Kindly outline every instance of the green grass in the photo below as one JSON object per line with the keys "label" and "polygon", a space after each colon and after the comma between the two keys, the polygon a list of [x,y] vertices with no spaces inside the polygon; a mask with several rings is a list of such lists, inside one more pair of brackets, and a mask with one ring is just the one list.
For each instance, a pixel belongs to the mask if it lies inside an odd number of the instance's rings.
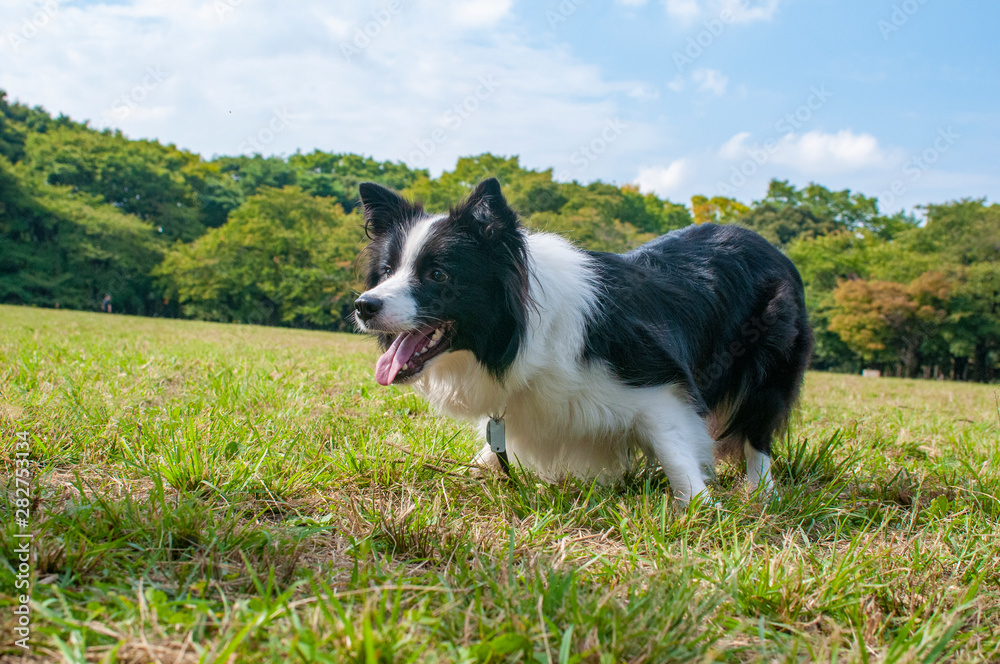
{"label": "green grass", "polygon": [[478,448],[477,431],[433,414],[418,396],[373,382],[374,347],[365,339],[348,335],[0,307],[0,477],[7,489],[0,501],[0,635],[0,659],[19,655],[12,641],[15,432],[30,431],[34,472],[33,661],[290,662],[592,662],[749,661],[974,662],[1000,659],[1000,417],[995,386],[809,374],[801,411],[775,459],[778,498],[770,503],[746,492],[738,469],[722,465],[714,492],[723,508],[676,509],[663,478],[646,472],[612,488],[572,482],[550,487],[531,478],[470,477],[464,464]]}

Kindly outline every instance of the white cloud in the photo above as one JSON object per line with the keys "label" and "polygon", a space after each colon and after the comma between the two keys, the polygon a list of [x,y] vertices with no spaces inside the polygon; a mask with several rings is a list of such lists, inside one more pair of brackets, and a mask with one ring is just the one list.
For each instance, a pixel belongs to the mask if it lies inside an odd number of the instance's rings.
{"label": "white cloud", "polygon": [[674,161],[665,167],[647,167],[641,169],[636,179],[641,191],[645,193],[653,192],[661,196],[669,196],[677,192],[680,187],[685,183],[691,173],[691,161],[682,158]]}
{"label": "white cloud", "polygon": [[729,80],[722,72],[712,69],[703,68],[695,70],[692,74],[692,81],[699,85],[698,90],[701,91],[711,92],[719,96],[725,95]]}
{"label": "white cloud", "polygon": [[670,16],[683,22],[690,22],[695,20],[702,14],[703,10],[702,4],[697,0],[665,0],[666,11]]}
{"label": "white cloud", "polygon": [[655,100],[659,98],[660,96],[659,90],[654,86],[642,83],[640,83],[635,85],[632,89],[628,91],[628,96],[632,98],[644,101]]}
{"label": "white cloud", "polygon": [[768,0],[753,2],[746,0],[722,0],[719,4],[721,5],[720,12],[726,9],[732,12],[734,23],[749,23],[759,21],[770,21],[778,9],[780,0]]}
{"label": "white cloud", "polygon": [[767,163],[779,166],[791,167],[807,175],[816,175],[851,172],[866,169],[882,169],[897,165],[900,155],[881,147],[877,138],[869,133],[857,134],[848,129],[833,133],[814,131],[803,134],[790,133],[780,139],[762,143],[752,143],[750,132],[738,132],[718,149],[717,154],[718,159],[730,162],[749,160],[756,161],[760,167]]}
{"label": "white cloud", "polygon": [[471,27],[490,27],[509,15],[512,0],[464,0],[453,3],[449,10],[460,25]]}
{"label": "white cloud", "polygon": [[727,12],[731,22],[736,23],[748,23],[771,20],[779,6],[780,0],[664,0],[664,4],[667,14],[683,24],[690,24],[700,19],[723,18],[723,14]]}
{"label": "white cloud", "polygon": [[881,168],[891,165],[893,160],[887,152],[881,148],[876,137],[868,133],[856,134],[850,130],[842,130],[836,133],[826,133],[819,131],[812,131],[801,135],[789,134],[778,143],[773,159],[774,164],[790,166],[808,174],[821,174],[859,170],[869,168]]}
{"label": "white cloud", "polygon": [[741,132],[735,135],[720,148],[719,155],[722,159],[733,160],[740,159],[746,155],[748,149],[747,142],[751,136],[750,132]]}
{"label": "white cloud", "polygon": [[[518,154],[531,167],[559,166],[609,118],[621,116],[619,104],[634,103],[629,94],[652,99],[656,89],[637,81],[609,80],[598,67],[582,62],[561,45],[540,44],[524,37],[511,15],[512,0],[465,0],[458,5],[442,0],[408,0],[397,14],[386,16],[378,6],[359,0],[331,3],[320,0],[303,0],[292,8],[274,3],[192,0],[132,0],[126,3],[63,4],[43,29],[14,54],[4,48],[0,84],[11,97],[99,125],[108,118],[131,137],[154,137],[210,156],[239,153],[251,138],[268,138],[260,145],[265,154],[288,154],[300,148],[356,152],[439,171],[453,167],[458,156],[481,153]],[[142,83],[148,67],[161,67],[170,75],[145,92],[128,114],[116,113],[114,104]],[[22,20],[15,7],[0,7],[0,25]],[[267,131],[276,113],[296,118],[279,132]],[[635,136],[657,140],[636,122]]]}

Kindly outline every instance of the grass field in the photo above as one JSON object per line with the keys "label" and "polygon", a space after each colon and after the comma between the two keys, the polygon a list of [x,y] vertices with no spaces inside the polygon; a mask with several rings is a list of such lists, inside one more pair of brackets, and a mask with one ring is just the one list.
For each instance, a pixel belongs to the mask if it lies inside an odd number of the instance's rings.
{"label": "grass field", "polygon": [[22,650],[13,646],[16,433],[29,431],[33,482],[32,661],[211,662],[592,662],[751,661],[972,662],[1000,660],[1000,421],[996,387],[810,373],[800,414],[776,455],[777,498],[769,503],[744,491],[736,468],[721,467],[713,491],[723,507],[677,509],[662,478],[647,471],[615,487],[471,477],[464,464],[478,447],[476,431],[431,413],[421,399],[403,389],[377,387],[373,377],[375,350],[368,340],[348,335],[0,307],[0,454],[3,483],[0,572],[0,660],[20,661]]}

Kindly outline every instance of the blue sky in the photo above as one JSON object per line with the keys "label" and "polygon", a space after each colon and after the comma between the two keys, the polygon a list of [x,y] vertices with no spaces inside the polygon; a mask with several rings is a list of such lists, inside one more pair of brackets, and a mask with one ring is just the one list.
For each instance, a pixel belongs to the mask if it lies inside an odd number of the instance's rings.
{"label": "blue sky", "polygon": [[154,138],[211,156],[242,153],[289,154],[297,150],[351,151],[428,168],[435,174],[452,167],[459,156],[485,152],[520,156],[525,167],[553,169],[556,178],[631,183],[684,203],[694,194],[729,195],[745,201],[761,198],[771,177],[877,194],[888,211],[965,197],[1000,198],[1000,177],[994,158],[1000,151],[1000,63],[993,33],[1000,22],[1000,3],[992,1],[896,0],[541,0],[415,0],[270,3],[259,0],[121,0],[112,3],[46,0],[11,0],[0,9],[0,85],[13,98],[101,126],[119,127],[132,138]]}

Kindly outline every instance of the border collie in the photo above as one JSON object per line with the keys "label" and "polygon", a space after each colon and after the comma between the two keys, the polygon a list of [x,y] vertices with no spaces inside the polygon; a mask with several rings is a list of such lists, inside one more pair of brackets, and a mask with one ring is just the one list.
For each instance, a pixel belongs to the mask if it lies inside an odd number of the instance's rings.
{"label": "border collie", "polygon": [[[499,181],[491,178],[481,182],[465,201],[445,214],[428,214],[393,191],[369,182],[359,185],[369,243],[361,257],[366,268],[366,290],[355,302],[355,320],[358,330],[378,336],[383,352],[374,370],[378,383],[410,385],[443,413],[487,425],[491,418],[505,422],[507,451],[516,462],[552,482],[567,474],[609,482],[628,470],[633,449],[660,463],[676,498],[685,503],[704,491],[716,457],[745,458],[748,483],[770,489],[771,436],[785,425],[797,397],[813,344],[800,277],[792,262],[755,232],[735,226],[697,225],[669,233],[623,255],[580,250],[558,235],[526,231],[504,198]],[[496,467],[500,462],[487,444],[475,462]]]}

